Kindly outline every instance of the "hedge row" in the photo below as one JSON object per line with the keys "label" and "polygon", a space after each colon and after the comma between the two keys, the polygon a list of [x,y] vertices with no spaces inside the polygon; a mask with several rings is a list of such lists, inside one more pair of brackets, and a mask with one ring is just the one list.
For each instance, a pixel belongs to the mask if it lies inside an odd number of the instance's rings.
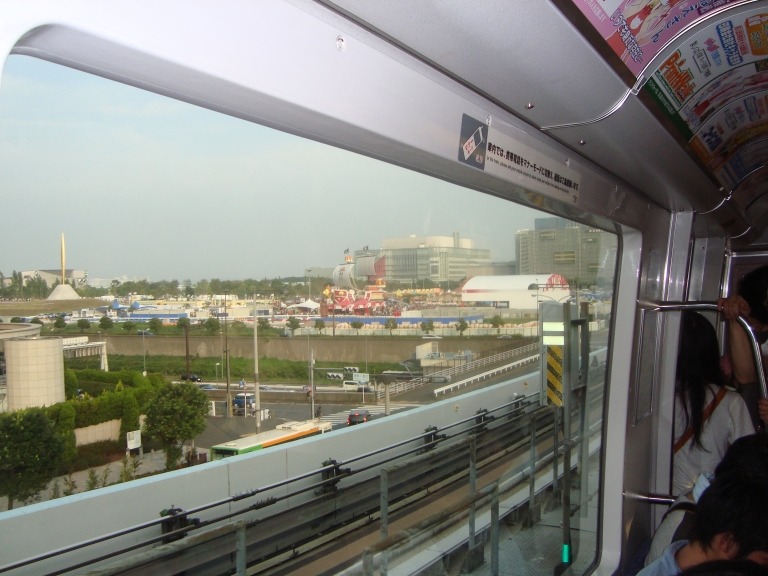
{"label": "hedge row", "polygon": [[[141,373],[128,371],[110,372],[88,369],[79,371],[67,369],[65,373],[65,380],[70,400],[48,407],[48,414],[67,443],[74,442],[74,429],[87,427],[116,419],[121,420],[120,442],[124,444],[126,432],[139,429],[139,416],[146,408],[160,386],[166,383],[160,375],[143,376]],[[111,390],[104,390],[99,396],[93,397],[77,395],[78,383],[82,380],[101,383],[111,387]]]}

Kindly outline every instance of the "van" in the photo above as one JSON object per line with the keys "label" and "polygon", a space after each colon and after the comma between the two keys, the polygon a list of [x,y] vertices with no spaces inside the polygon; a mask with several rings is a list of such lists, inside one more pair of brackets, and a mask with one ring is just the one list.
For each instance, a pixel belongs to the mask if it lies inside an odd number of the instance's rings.
{"label": "van", "polygon": [[349,380],[344,380],[342,384],[342,388],[345,390],[349,390],[356,391],[359,386],[361,386],[361,384],[355,381]]}
{"label": "van", "polygon": [[251,404],[255,402],[255,395],[252,393],[238,393],[233,400],[233,415],[245,415]]}

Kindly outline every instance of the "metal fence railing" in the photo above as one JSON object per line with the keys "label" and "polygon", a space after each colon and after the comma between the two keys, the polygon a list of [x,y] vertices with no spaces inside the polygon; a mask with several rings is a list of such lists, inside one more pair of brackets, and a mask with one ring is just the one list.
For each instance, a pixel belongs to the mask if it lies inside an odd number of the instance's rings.
{"label": "metal fence railing", "polygon": [[[406,381],[399,381],[389,384],[389,391],[390,397],[416,389],[426,384],[432,383],[435,379],[442,378],[451,379],[455,376],[477,371],[489,366],[494,366],[512,359],[539,351],[539,343],[534,343],[500,353],[495,354],[459,365],[453,366],[422,377]],[[377,400],[382,400],[385,394],[384,390],[376,390]],[[508,367],[505,369],[513,369]]]}

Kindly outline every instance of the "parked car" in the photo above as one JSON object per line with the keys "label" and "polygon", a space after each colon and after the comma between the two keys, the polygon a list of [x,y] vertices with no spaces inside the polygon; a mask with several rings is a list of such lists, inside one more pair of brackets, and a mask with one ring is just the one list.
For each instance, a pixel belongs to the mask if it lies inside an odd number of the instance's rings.
{"label": "parked car", "polygon": [[363,410],[355,409],[350,412],[348,419],[348,426],[354,425],[367,422],[370,420],[370,412],[367,410]]}
{"label": "parked car", "polygon": [[138,330],[137,333],[139,335],[152,336],[153,334],[154,333],[150,330]]}
{"label": "parked car", "polygon": [[180,378],[183,380],[193,382],[202,382],[203,380],[202,378],[195,374],[182,374]]}
{"label": "parked car", "polygon": [[205,384],[200,384],[199,387],[202,390],[216,390],[218,389],[216,385],[209,383],[203,383]]}

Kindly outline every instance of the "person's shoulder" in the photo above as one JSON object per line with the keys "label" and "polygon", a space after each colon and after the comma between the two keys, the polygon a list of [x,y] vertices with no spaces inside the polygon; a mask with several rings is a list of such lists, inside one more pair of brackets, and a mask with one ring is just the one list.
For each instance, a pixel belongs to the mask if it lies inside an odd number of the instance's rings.
{"label": "person's shoulder", "polygon": [[750,560],[742,559],[733,559],[729,560],[717,560],[701,564],[687,569],[680,573],[680,576],[768,576],[768,568]]}
{"label": "person's shoulder", "polygon": [[689,540],[679,540],[671,543],[664,551],[662,555],[639,571],[637,576],[677,576],[680,570],[675,559],[676,552],[688,544]]}

